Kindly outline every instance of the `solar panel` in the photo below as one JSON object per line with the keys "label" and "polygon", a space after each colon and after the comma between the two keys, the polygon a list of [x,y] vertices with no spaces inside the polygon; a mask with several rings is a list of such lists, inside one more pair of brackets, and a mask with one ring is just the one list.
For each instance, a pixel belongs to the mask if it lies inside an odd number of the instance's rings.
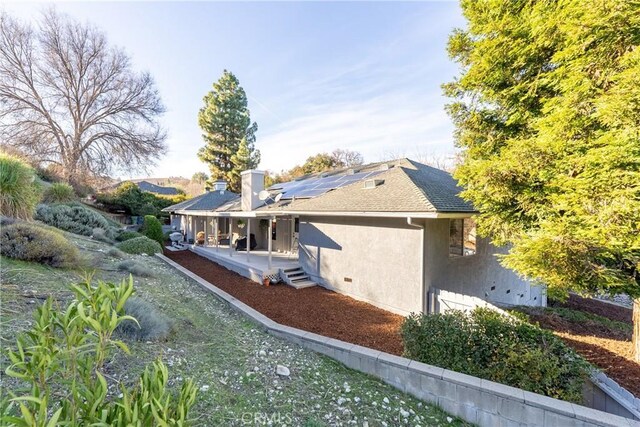
{"label": "solar panel", "polygon": [[290,199],[294,197],[306,198],[313,197],[323,194],[331,190],[355,183],[376,175],[384,171],[374,171],[370,172],[357,172],[350,174],[333,175],[326,177],[309,178],[299,181],[292,181],[287,183],[277,184],[271,187],[273,189],[280,189],[283,194],[282,199]]}

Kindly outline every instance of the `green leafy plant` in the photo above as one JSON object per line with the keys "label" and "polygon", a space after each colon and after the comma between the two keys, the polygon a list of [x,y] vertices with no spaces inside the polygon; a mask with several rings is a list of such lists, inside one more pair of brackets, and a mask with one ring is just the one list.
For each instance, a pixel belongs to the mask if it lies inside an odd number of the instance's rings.
{"label": "green leafy plant", "polygon": [[164,234],[162,230],[162,226],[159,220],[155,217],[151,215],[146,215],[144,218],[144,222],[140,232],[147,237],[157,242],[161,245],[164,244]]}
{"label": "green leafy plant", "polygon": [[156,341],[166,339],[172,329],[167,318],[163,315],[150,303],[139,298],[134,298],[129,299],[124,306],[124,310],[127,315],[134,317],[137,321],[126,320],[119,324],[116,333],[121,336],[136,340],[147,341]]}
{"label": "green leafy plant", "polygon": [[152,255],[155,253],[161,253],[162,249],[161,245],[157,242],[148,238],[144,236],[118,243],[115,247],[124,252],[132,254],[143,254]]}
{"label": "green leafy plant", "polygon": [[499,382],[556,398],[582,403],[582,386],[590,371],[590,365],[550,332],[517,318],[506,316],[489,309],[479,308],[469,313],[453,310],[444,314],[424,315],[415,314],[406,318],[401,329],[405,356],[421,362]]}
{"label": "green leafy plant", "polygon": [[75,265],[79,259],[79,255],[76,247],[69,242],[58,232],[33,224],[21,222],[17,222],[3,227],[0,233],[0,253],[5,256],[26,261],[30,261],[48,265],[55,267],[67,267]]}
{"label": "green leafy plant", "polygon": [[[130,353],[126,343],[113,338],[114,331],[125,321],[135,322],[134,318],[124,314],[124,308],[133,291],[133,279],[117,285],[99,281],[95,287],[87,280],[71,287],[75,297],[66,309],[58,309],[51,298],[36,310],[31,330],[18,336],[15,348],[6,351],[11,364],[6,371],[7,375],[21,380],[27,385],[22,389],[11,390],[2,400],[2,425],[23,426],[88,425],[148,425],[189,426],[188,411],[195,401],[197,391],[191,380],[185,381],[176,397],[168,391],[168,370],[159,360],[146,368],[137,385],[130,389],[120,382],[104,375],[104,364],[116,352]],[[110,381],[120,389],[121,395],[115,398],[109,392]]]}
{"label": "green leafy plant", "polygon": [[135,231],[122,231],[116,236],[115,240],[120,241],[124,241],[143,236],[144,235]]}
{"label": "green leafy plant", "polygon": [[47,203],[67,203],[73,201],[76,197],[74,190],[72,186],[66,183],[54,183],[46,189],[43,196],[43,201]]}
{"label": "green leafy plant", "polygon": [[0,214],[4,216],[28,220],[32,219],[36,206],[41,196],[41,188],[35,180],[36,177],[34,169],[19,159],[0,152]]}

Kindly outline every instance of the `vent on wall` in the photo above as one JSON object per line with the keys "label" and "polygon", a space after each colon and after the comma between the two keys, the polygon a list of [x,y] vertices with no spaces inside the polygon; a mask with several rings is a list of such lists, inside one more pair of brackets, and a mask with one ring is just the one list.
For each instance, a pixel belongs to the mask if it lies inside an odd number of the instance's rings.
{"label": "vent on wall", "polygon": [[364,188],[367,189],[372,189],[384,183],[384,180],[378,179],[369,179],[364,181]]}

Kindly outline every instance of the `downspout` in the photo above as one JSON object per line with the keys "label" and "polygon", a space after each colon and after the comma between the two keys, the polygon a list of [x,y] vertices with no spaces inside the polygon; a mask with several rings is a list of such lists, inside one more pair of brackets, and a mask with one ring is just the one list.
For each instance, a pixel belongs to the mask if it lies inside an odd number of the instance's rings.
{"label": "downspout", "polygon": [[415,227],[421,230],[420,239],[420,282],[422,306],[422,313],[428,313],[428,299],[426,294],[425,283],[425,267],[424,246],[425,242],[424,240],[425,228],[424,224],[415,223],[413,217],[407,217],[407,224],[410,226]]}

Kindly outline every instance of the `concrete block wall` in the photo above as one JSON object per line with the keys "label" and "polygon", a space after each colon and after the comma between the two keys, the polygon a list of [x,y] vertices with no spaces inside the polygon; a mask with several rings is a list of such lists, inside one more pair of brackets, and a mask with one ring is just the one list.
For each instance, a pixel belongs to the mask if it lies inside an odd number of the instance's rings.
{"label": "concrete block wall", "polygon": [[594,372],[590,382],[586,386],[583,394],[590,407],[611,413],[640,421],[640,398],[637,398],[631,393],[605,374],[601,372]]}
{"label": "concrete block wall", "polygon": [[250,318],[271,334],[337,360],[349,367],[374,376],[402,391],[440,407],[447,412],[482,427],[507,426],[545,426],[552,427],[579,426],[640,427],[640,422],[594,409],[529,392],[516,388],[451,371],[353,344],[283,325],[273,321],[237,299],[165,257],[157,255],[184,275],[192,279],[236,310]]}

